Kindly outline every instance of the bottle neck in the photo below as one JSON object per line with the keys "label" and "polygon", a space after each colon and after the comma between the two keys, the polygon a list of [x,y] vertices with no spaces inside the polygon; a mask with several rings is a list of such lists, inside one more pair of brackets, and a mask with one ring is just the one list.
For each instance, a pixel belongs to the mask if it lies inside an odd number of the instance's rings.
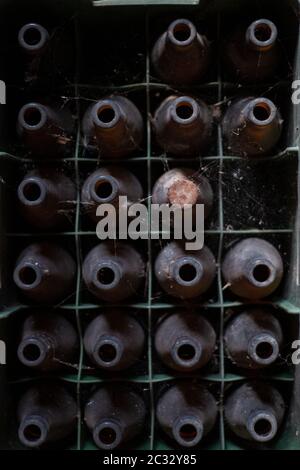
{"label": "bottle neck", "polygon": [[36,415],[29,415],[24,418],[21,423],[18,430],[18,435],[20,440],[25,446],[34,448],[42,445],[46,443],[48,438],[50,426],[48,420],[44,416]]}
{"label": "bottle neck", "polygon": [[105,135],[108,137],[111,135],[115,136],[116,134],[120,134],[124,129],[126,122],[125,116],[117,102],[111,99],[107,99],[105,100],[101,100],[94,105],[91,111],[93,123],[95,128],[96,135]]}
{"label": "bottle neck", "polygon": [[276,43],[277,39],[278,32],[276,27],[274,23],[266,19],[261,19],[256,21],[255,21],[248,27],[246,32],[245,39],[246,43],[249,48],[258,52],[264,52],[268,51],[274,47]]}
{"label": "bottle neck", "polygon": [[179,127],[185,127],[183,128],[193,127],[201,118],[201,110],[199,105],[197,101],[192,98],[188,96],[182,96],[173,100],[169,108],[169,118],[172,123]]}
{"label": "bottle neck", "polygon": [[24,179],[20,184],[17,191],[19,202],[23,205],[29,207],[36,207],[46,203],[45,202],[49,193],[52,188],[49,187],[49,183],[42,179],[38,177],[30,177]]}
{"label": "bottle neck", "polygon": [[203,267],[200,261],[192,257],[184,256],[176,259],[172,265],[172,277],[178,285],[185,286],[193,286],[198,284],[203,276],[204,272]]}
{"label": "bottle neck", "polygon": [[181,337],[177,338],[171,349],[171,356],[174,362],[181,367],[188,369],[197,365],[201,359],[202,353],[202,346],[199,340],[195,340],[191,337]]}
{"label": "bottle neck", "polygon": [[279,350],[279,345],[277,341],[274,336],[268,333],[261,333],[253,336],[250,340],[248,344],[248,353],[251,359],[257,364],[262,366],[266,366],[271,364],[278,358]]}
{"label": "bottle neck", "polygon": [[22,132],[30,134],[38,134],[42,133],[47,129],[50,118],[48,113],[47,108],[39,103],[29,103],[24,106],[21,109],[18,116],[18,126]]}
{"label": "bottle neck", "polygon": [[246,425],[247,429],[252,439],[257,442],[267,442],[273,439],[277,433],[278,425],[277,420],[275,416],[271,411],[261,410],[255,410],[249,415]]}
{"label": "bottle neck", "polygon": [[183,19],[179,19],[170,24],[166,34],[166,43],[167,47],[171,48],[179,52],[181,51],[185,53],[187,49],[192,47],[196,43],[199,36],[194,25],[189,20]]}
{"label": "bottle neck", "polygon": [[264,132],[266,128],[272,126],[276,120],[278,115],[276,107],[272,101],[266,98],[258,98],[254,99],[251,99],[246,105],[242,113],[246,121],[247,125],[255,129],[255,132]]}
{"label": "bottle neck", "polygon": [[18,357],[22,364],[28,367],[33,367],[41,368],[51,359],[53,359],[54,353],[54,344],[52,338],[45,334],[41,333],[36,334],[31,336],[23,339],[20,344],[17,351]]}
{"label": "bottle neck", "polygon": [[118,419],[113,418],[109,418],[102,421],[96,425],[93,431],[93,437],[94,441],[99,448],[106,450],[114,449],[120,445],[124,439],[124,433],[125,428],[122,422]]}
{"label": "bottle neck", "polygon": [[39,24],[34,23],[30,23],[23,26],[20,30],[18,34],[18,39],[19,45],[24,52],[26,54],[30,56],[36,56],[40,54],[45,48],[49,40],[49,33],[44,27]]}
{"label": "bottle neck", "polygon": [[257,259],[252,259],[246,263],[245,267],[244,272],[245,277],[250,284],[256,287],[264,288],[269,286],[273,284],[276,278],[276,270],[273,264],[267,259],[259,258],[255,258]]}
{"label": "bottle neck", "polygon": [[92,180],[90,184],[90,196],[91,200],[98,204],[108,203],[112,203],[117,199],[120,194],[120,188],[117,179],[110,175],[104,175],[100,176],[96,176]]}
{"label": "bottle neck", "polygon": [[13,276],[15,284],[21,289],[26,291],[30,291],[39,288],[43,280],[44,274],[43,270],[40,265],[31,261],[23,261],[17,265],[14,272]]}
{"label": "bottle neck", "polygon": [[103,369],[107,369],[116,368],[120,362],[124,353],[124,346],[121,340],[115,336],[111,335],[103,335],[98,338],[92,352],[92,357],[94,361],[97,365]]}
{"label": "bottle neck", "polygon": [[101,290],[108,290],[117,289],[121,281],[122,277],[122,270],[120,265],[118,262],[111,260],[104,260],[100,262],[94,272],[94,283],[96,287]]}
{"label": "bottle neck", "polygon": [[192,416],[187,415],[183,416],[176,418],[172,426],[172,433],[174,438],[178,444],[184,447],[192,447],[198,444],[201,440],[203,436],[204,432],[204,428],[202,420],[198,417],[191,415]]}

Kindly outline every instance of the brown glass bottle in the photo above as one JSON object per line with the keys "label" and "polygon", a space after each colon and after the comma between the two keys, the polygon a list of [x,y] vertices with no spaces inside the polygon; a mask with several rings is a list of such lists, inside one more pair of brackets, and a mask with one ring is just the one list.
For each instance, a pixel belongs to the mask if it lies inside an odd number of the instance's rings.
{"label": "brown glass bottle", "polygon": [[105,301],[112,302],[118,302],[136,294],[144,279],[145,275],[145,265],[139,253],[132,247],[125,243],[119,242],[116,244],[108,242],[104,242],[93,248],[88,254],[84,260],[82,273],[84,281],[88,290],[98,298]]}
{"label": "brown glass bottle", "polygon": [[133,173],[123,168],[116,166],[110,166],[108,167],[102,167],[91,174],[84,183],[82,188],[81,199],[84,212],[96,222],[99,218],[96,214],[97,207],[101,204],[113,204],[117,210],[119,209],[119,196],[127,196],[128,205],[135,203],[142,199],[143,195],[143,190],[140,183]]}
{"label": "brown glass bottle", "polygon": [[283,121],[279,111],[271,100],[264,98],[247,97],[237,100],[229,107],[224,116],[222,125],[223,129],[223,135],[228,153],[245,157],[255,157],[267,154],[273,150],[280,139]]}
{"label": "brown glass bottle", "polygon": [[100,155],[100,157],[112,159],[123,157],[128,155],[140,147],[143,137],[143,120],[141,115],[135,104],[125,97],[117,95],[112,95],[102,99],[88,108],[83,118],[82,125],[84,140],[83,142],[85,147],[98,147]]}
{"label": "brown glass bottle", "polygon": [[191,312],[181,312],[170,315],[159,323],[155,336],[155,347],[161,360],[169,367],[182,372],[190,372],[205,366],[210,361],[216,346],[216,334],[210,323],[203,317],[198,314]]}
{"label": "brown glass bottle", "polygon": [[193,98],[189,96],[178,96],[172,95],[165,99],[161,104],[156,111],[152,121],[155,137],[158,144],[165,152],[178,157],[183,157],[200,156],[209,144],[211,139],[213,119],[212,114],[208,106],[202,100]]}
{"label": "brown glass bottle", "polygon": [[186,19],[178,19],[170,24],[167,30],[159,37],[154,46],[152,52],[152,63],[156,73],[160,79],[168,83],[183,85],[194,83],[202,79],[208,68],[211,54],[210,45],[206,37],[198,33],[193,23]]}
{"label": "brown glass bottle", "polygon": [[101,449],[105,450],[114,449],[126,442],[141,434],[145,423],[146,409],[143,399],[134,390],[123,384],[116,384],[103,386],[91,396],[85,407],[84,420],[93,437],[95,444]]}
{"label": "brown glass bottle", "polygon": [[140,357],[144,348],[145,337],[144,330],[135,318],[120,311],[113,310],[103,314],[98,315],[88,326],[85,332],[83,341],[85,350],[92,362],[99,368],[110,371],[118,371],[123,370],[133,365]]}
{"label": "brown glass bottle", "polygon": [[169,388],[159,399],[156,409],[156,416],[159,424],[165,433],[182,447],[194,447],[212,430],[216,422],[217,414],[217,405],[214,397],[203,385],[181,382]]}
{"label": "brown glass bottle", "polygon": [[226,286],[236,295],[249,299],[257,300],[268,296],[274,292],[280,284],[283,274],[283,264],[282,259],[278,251],[272,244],[265,240],[257,238],[248,238],[237,243],[229,250],[224,259],[222,266],[222,272]]}
{"label": "brown glass bottle", "polygon": [[77,418],[77,406],[75,400],[71,395],[62,385],[55,383],[43,382],[30,387],[20,399],[17,410],[17,414],[19,423],[18,434],[20,440],[23,445],[33,448],[39,447],[46,444],[64,439],[71,435],[76,430]]}
{"label": "brown glass bottle", "polygon": [[205,246],[200,250],[193,250],[185,251],[183,247],[182,243],[174,241],[166,245],[159,254],[155,262],[155,274],[158,281],[163,290],[169,295],[183,299],[192,298],[196,297],[204,293],[211,285],[214,279],[216,272],[216,264],[214,256],[209,249]]}
{"label": "brown glass bottle", "polygon": [[255,83],[263,81],[267,79],[273,79],[274,75],[280,63],[280,48],[277,40],[278,32],[275,24],[267,19],[258,19],[250,24],[246,30],[242,28],[238,28],[226,43],[224,49],[224,62],[230,74],[238,80],[244,83]]}
{"label": "brown glass bottle", "polygon": [[40,229],[51,229],[57,227],[63,227],[71,217],[72,211],[74,212],[76,203],[76,191],[75,186],[71,180],[61,171],[50,168],[40,168],[29,171],[19,185],[17,191],[17,197],[21,215],[29,224]]}
{"label": "brown glass bottle", "polygon": [[204,216],[207,217],[212,209],[213,199],[213,192],[210,184],[207,178],[197,171],[189,168],[175,168],[163,174],[156,182],[153,188],[152,195],[152,204],[161,204],[176,205],[182,207],[188,204],[194,206],[197,204],[204,204]]}
{"label": "brown glass bottle", "polygon": [[23,106],[19,111],[17,123],[17,132],[26,147],[36,156],[43,158],[55,158],[65,156],[70,150],[73,139],[72,135],[74,126],[72,115],[67,108],[57,110],[41,103],[32,102]]}
{"label": "brown glass bottle", "polygon": [[273,439],[276,435],[283,420],[284,414],[285,404],[281,395],[274,387],[266,383],[254,381],[242,385],[229,395],[225,403],[225,417],[228,425],[232,432],[241,438],[260,443],[267,442]]}
{"label": "brown glass bottle", "polygon": [[34,243],[30,245],[22,251],[16,263],[13,275],[14,282],[25,296],[35,302],[44,303],[54,303],[61,301],[71,293],[76,273],[76,266],[74,261],[67,251],[54,243],[46,242]]}
{"label": "brown glass bottle", "polygon": [[266,367],[274,363],[279,356],[283,341],[283,335],[281,325],[275,316],[267,309],[260,307],[255,308],[251,308],[234,317],[227,326],[225,331],[224,338],[227,353],[232,362],[238,367],[249,369],[257,369]]}
{"label": "brown glass bottle", "polygon": [[48,371],[73,366],[76,359],[76,354],[79,344],[79,339],[75,329],[72,324],[61,315],[58,315],[52,312],[46,313],[39,312],[30,315],[23,323],[18,347],[17,351],[18,357],[22,364],[33,369]]}

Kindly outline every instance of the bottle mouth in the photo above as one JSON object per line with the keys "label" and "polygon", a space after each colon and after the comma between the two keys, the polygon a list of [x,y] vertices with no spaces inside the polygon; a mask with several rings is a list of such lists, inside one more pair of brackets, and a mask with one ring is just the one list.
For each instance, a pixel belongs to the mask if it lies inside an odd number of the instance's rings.
{"label": "bottle mouth", "polygon": [[200,419],[192,416],[190,417],[186,417],[178,418],[175,422],[172,428],[172,433],[174,438],[178,444],[184,447],[192,447],[198,444],[201,440],[203,436],[203,425]]}
{"label": "bottle mouth", "polygon": [[270,285],[275,281],[276,273],[273,264],[268,260],[259,259],[254,262],[252,262],[248,270],[248,278],[251,284],[257,287],[266,287]]}
{"label": "bottle mouth", "polygon": [[253,22],[248,28],[246,34],[246,41],[250,44],[252,48],[262,51],[263,50],[267,50],[274,44],[277,39],[278,32],[276,26],[272,21],[265,19],[261,19]]}
{"label": "bottle mouth", "polygon": [[98,424],[94,429],[93,433],[93,437],[94,441],[99,448],[108,450],[109,449],[113,449],[119,446],[122,440],[123,434],[122,429],[119,423],[113,420],[105,420]]}
{"label": "bottle mouth", "polygon": [[38,51],[42,49],[45,45],[49,39],[49,33],[44,27],[39,24],[34,23],[30,23],[23,26],[20,30],[18,34],[18,41],[20,46],[27,52],[33,53]]}
{"label": "bottle mouth", "polygon": [[171,350],[171,355],[175,363],[179,365],[188,369],[196,365],[199,361],[201,356],[202,350],[200,343],[196,342],[192,338],[184,337],[182,338],[178,338],[173,346]]}
{"label": "bottle mouth", "polygon": [[259,126],[265,126],[270,124],[275,118],[277,113],[277,109],[273,102],[266,98],[256,98],[258,99],[253,99],[249,105],[248,114],[250,120],[254,125]]}
{"label": "bottle mouth", "polygon": [[101,128],[108,129],[114,128],[117,124],[120,118],[120,111],[119,107],[116,103],[111,100],[104,100],[97,102],[93,109],[93,119],[96,126]]}
{"label": "bottle mouth", "polygon": [[20,440],[25,446],[30,447],[38,447],[45,443],[47,439],[48,431],[48,426],[47,422],[43,417],[39,416],[30,416],[29,418],[25,418],[21,423],[18,430],[18,435]]}
{"label": "bottle mouth", "polygon": [[95,271],[94,282],[97,287],[103,290],[108,290],[113,288],[117,286],[121,279],[121,272],[120,268],[118,264],[112,261],[104,262],[99,264],[97,270]]}
{"label": "bottle mouth", "polygon": [[274,415],[270,413],[264,412],[257,412],[250,416],[247,425],[248,431],[253,439],[258,442],[266,442],[271,440],[275,437],[278,428],[277,421]]}
{"label": "bottle mouth", "polygon": [[22,127],[29,131],[37,131],[43,128],[47,121],[47,115],[45,109],[41,104],[35,103],[30,103],[23,106],[19,112],[18,121]]}
{"label": "bottle mouth", "polygon": [[117,197],[118,193],[118,186],[115,179],[111,176],[98,176],[92,181],[91,188],[91,194],[94,201],[101,203],[105,203],[109,202],[113,200]]}
{"label": "bottle mouth", "polygon": [[181,47],[185,47],[191,44],[195,40],[197,33],[196,29],[193,23],[186,19],[180,19],[171,23],[168,29],[168,39],[174,44]]}
{"label": "bottle mouth", "polygon": [[201,263],[197,260],[193,258],[188,257],[184,257],[174,262],[173,268],[174,278],[179,285],[188,286],[193,286],[197,284],[201,280],[203,273],[203,268]]}
{"label": "bottle mouth", "polygon": [[97,342],[93,352],[93,357],[97,365],[103,368],[108,369],[115,366],[120,362],[123,352],[123,347],[121,343],[116,338],[112,337],[101,336]]}
{"label": "bottle mouth", "polygon": [[36,178],[28,178],[23,180],[20,184],[17,191],[19,201],[23,204],[27,206],[35,206],[41,204],[44,200],[46,196],[46,190],[44,182],[40,179],[35,177]]}
{"label": "bottle mouth", "polygon": [[267,365],[271,364],[278,358],[279,352],[279,346],[277,341],[272,335],[268,334],[260,334],[255,336],[250,340],[248,348],[248,352],[250,357],[258,364],[262,365]]}
{"label": "bottle mouth", "polygon": [[13,277],[16,285],[23,290],[30,290],[36,288],[40,284],[42,279],[42,275],[40,267],[32,263],[26,262],[17,266],[14,271]]}
{"label": "bottle mouth", "polygon": [[28,338],[23,340],[20,344],[18,348],[17,353],[19,359],[22,364],[29,367],[33,367],[41,365],[46,359],[49,351],[49,345],[45,342],[40,339],[36,338]]}
{"label": "bottle mouth", "polygon": [[177,123],[183,125],[188,125],[194,122],[199,116],[199,105],[195,100],[191,98],[186,96],[181,96],[183,97],[176,98],[173,102],[170,110],[172,119]]}

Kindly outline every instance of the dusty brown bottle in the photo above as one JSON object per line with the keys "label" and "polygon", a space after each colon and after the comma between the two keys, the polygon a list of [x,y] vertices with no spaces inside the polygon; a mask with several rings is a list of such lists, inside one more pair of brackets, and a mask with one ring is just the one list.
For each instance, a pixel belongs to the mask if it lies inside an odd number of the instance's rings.
{"label": "dusty brown bottle", "polygon": [[75,401],[71,394],[61,385],[57,383],[42,382],[35,385],[28,389],[20,399],[17,410],[17,415],[19,423],[18,434],[20,442],[27,447],[36,448],[49,443],[59,441],[68,437],[76,430],[77,420],[77,406]]}
{"label": "dusty brown bottle", "polygon": [[194,298],[204,293],[211,285],[215,277],[216,271],[216,261],[211,251],[205,246],[200,250],[193,250],[185,251],[182,243],[174,241],[166,245],[159,254],[155,262],[155,274],[158,281],[163,290],[169,295],[183,299]]}
{"label": "dusty brown bottle", "polygon": [[32,301],[42,303],[55,303],[62,300],[72,292],[76,271],[76,265],[69,253],[59,246],[53,243],[47,242],[41,242],[39,243],[34,243],[28,246],[21,253],[16,263],[13,275],[14,282],[24,295]]}
{"label": "dusty brown bottle", "polygon": [[272,244],[265,240],[257,238],[248,238],[237,243],[229,250],[224,259],[222,266],[222,271],[225,284],[234,294],[247,299],[257,300],[268,296],[276,290],[282,280],[283,274],[283,262],[279,252]]}
{"label": "dusty brown bottle", "polygon": [[59,227],[63,227],[70,219],[76,205],[76,191],[75,186],[71,180],[61,171],[50,168],[40,168],[29,171],[19,185],[17,191],[17,199],[21,214],[26,221],[33,226],[43,230]]}
{"label": "dusty brown bottle", "polygon": [[255,157],[267,154],[272,151],[278,142],[281,136],[283,120],[278,109],[272,101],[266,98],[262,97],[257,98],[253,97],[247,97],[235,101],[227,110],[224,116],[222,125],[223,131],[223,135],[228,152],[237,155],[245,157]]}
{"label": "dusty brown bottle", "polygon": [[17,123],[17,132],[24,145],[36,156],[43,158],[53,158],[62,157],[68,154],[72,145],[73,139],[73,131],[74,125],[72,116],[70,112],[67,108],[61,109],[56,109],[46,105],[36,102],[31,102],[23,106],[19,111]]}
{"label": "dusty brown bottle", "polygon": [[284,418],[285,404],[283,398],[276,388],[266,383],[254,381],[242,385],[229,395],[225,403],[225,418],[230,429],[239,437],[260,443],[271,441],[276,435]]}
{"label": "dusty brown bottle", "polygon": [[181,382],[168,389],[159,399],[156,409],[156,416],[159,424],[165,433],[182,447],[194,447],[212,430],[216,422],[217,416],[217,405],[215,399],[205,386],[199,384],[183,383]]}
{"label": "dusty brown bottle", "polygon": [[108,385],[102,387],[91,396],[85,407],[84,420],[93,437],[95,444],[101,449],[105,450],[114,449],[142,433],[145,422],[146,410],[144,402],[140,395],[128,386],[116,383],[113,385]]}
{"label": "dusty brown bottle", "polygon": [[85,147],[98,147],[100,155],[100,157],[113,159],[123,157],[128,155],[140,147],[143,137],[143,119],[135,104],[125,97],[118,95],[113,95],[104,98],[89,107],[84,115],[82,123],[83,136],[83,143]]}
{"label": "dusty brown bottle", "polygon": [[183,372],[191,372],[205,366],[211,360],[216,344],[216,334],[210,323],[203,317],[192,312],[182,312],[173,314],[162,320],[156,331],[155,338],[155,347],[162,361],[170,368]]}
{"label": "dusty brown bottle", "polygon": [[154,46],[152,52],[152,63],[156,73],[160,79],[168,83],[183,85],[194,83],[202,79],[208,68],[211,54],[210,45],[206,37],[198,33],[194,24],[190,21],[186,19],[178,19],[170,24],[167,30],[159,37]]}
{"label": "dusty brown bottle", "polygon": [[209,144],[211,139],[213,119],[212,114],[208,106],[202,100],[193,98],[189,96],[178,96],[172,95],[165,99],[158,108],[155,113],[152,122],[154,132],[156,140],[159,145],[164,151],[177,157],[199,156],[206,149]]}
{"label": "dusty brown bottle", "polygon": [[85,332],[83,341],[85,350],[92,362],[99,368],[110,371],[118,371],[123,370],[133,365],[140,357],[143,351],[145,339],[144,331],[139,322],[133,317],[122,312],[113,310],[103,314],[98,315],[88,326]]}
{"label": "dusty brown bottle", "polygon": [[274,363],[278,358],[283,341],[283,335],[281,326],[278,320],[270,311],[260,307],[252,308],[234,317],[225,329],[224,339],[227,353],[232,362],[239,367],[249,369],[257,369],[266,367]]}
{"label": "dusty brown bottle", "polygon": [[258,19],[250,24],[246,30],[242,28],[238,28],[227,42],[224,48],[224,62],[229,72],[239,80],[245,83],[257,83],[273,77],[280,63],[280,48],[277,39],[278,33],[276,25],[271,21],[267,19]]}
{"label": "dusty brown bottle", "polygon": [[66,319],[62,315],[58,315],[52,312],[46,313],[39,312],[30,315],[23,323],[17,353],[19,359],[22,364],[33,369],[48,371],[73,366],[76,359],[76,354],[79,344],[79,339],[76,331],[72,324]]}
{"label": "dusty brown bottle", "polygon": [[145,277],[145,265],[140,255],[133,247],[126,243],[119,242],[116,244],[109,242],[104,242],[94,247],[88,254],[84,260],[82,273],[87,289],[99,299],[110,302],[117,302],[125,299],[137,293]]}
{"label": "dusty brown bottle", "polygon": [[135,203],[142,199],[143,195],[143,190],[140,183],[133,173],[123,168],[117,166],[101,167],[94,172],[87,178],[82,187],[81,200],[84,212],[95,221],[99,220],[99,218],[96,214],[97,207],[101,204],[113,204],[117,210],[119,209],[119,196],[127,196],[128,207],[131,203]]}
{"label": "dusty brown bottle", "polygon": [[152,195],[152,204],[161,204],[176,205],[182,207],[187,204],[194,206],[197,204],[204,204],[204,216],[207,217],[212,209],[213,201],[213,192],[210,184],[207,178],[197,171],[189,168],[175,168],[163,174],[156,182],[153,188]]}

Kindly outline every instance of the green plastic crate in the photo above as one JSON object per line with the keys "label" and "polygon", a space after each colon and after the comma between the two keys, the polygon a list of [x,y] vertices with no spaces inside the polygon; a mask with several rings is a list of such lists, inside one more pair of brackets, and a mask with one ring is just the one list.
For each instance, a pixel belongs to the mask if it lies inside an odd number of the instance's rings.
{"label": "green plastic crate", "polygon": [[[265,86],[252,86],[251,91],[274,97],[283,104],[286,131],[276,155],[253,162],[224,154],[220,123],[216,130],[214,146],[204,158],[185,161],[187,166],[204,169],[214,186],[215,206],[206,231],[206,243],[213,248],[218,261],[218,273],[212,297],[200,304],[193,302],[193,308],[207,315],[217,329],[220,340],[212,366],[185,378],[205,382],[217,398],[219,407],[219,420],[212,434],[200,444],[200,449],[240,449],[244,445],[232,437],[224,421],[223,400],[231,385],[246,378],[226,362],[222,337],[227,315],[241,309],[244,304],[227,296],[222,283],[220,265],[224,253],[232,241],[245,236],[261,236],[281,246],[287,268],[283,286],[271,301],[261,302],[275,306],[294,339],[299,337],[300,298],[299,293],[299,152],[299,109],[289,99],[291,80],[299,78],[299,5],[297,1],[263,0],[257,3],[244,0],[180,0],[168,1],[100,0],[93,2],[81,0],[47,0],[42,3],[37,0],[5,0],[0,7],[2,69],[6,70],[7,106],[1,106],[1,121],[6,129],[0,143],[0,182],[2,215],[1,232],[1,292],[0,339],[7,339],[8,365],[0,367],[2,410],[0,448],[17,449],[21,447],[17,440],[14,401],[27,384],[40,376],[19,369],[15,360],[15,339],[17,328],[28,308],[13,288],[11,273],[13,260],[22,247],[36,239],[50,238],[65,244],[73,254],[80,268],[84,254],[97,240],[94,231],[81,216],[79,192],[75,207],[74,223],[66,233],[34,234],[13,218],[12,199],[18,178],[35,163],[26,156],[26,151],[16,140],[14,130],[16,111],[27,97],[44,94],[58,97],[71,106],[78,117],[89,102],[111,92],[124,93],[135,101],[141,109],[147,123],[144,148],[135,156],[125,161],[128,168],[136,172],[143,183],[147,202],[155,179],[170,167],[184,164],[183,160],[168,158],[158,152],[152,139],[150,114],[161,100],[172,90],[168,85],[158,82],[153,75],[149,57],[153,42],[173,18],[186,16],[197,22],[203,22],[218,44],[225,29],[230,27],[234,15],[247,15],[248,9],[260,16],[269,14],[279,21],[286,36],[288,59],[291,69],[287,77]],[[134,449],[172,449],[172,443],[164,437],[155,422],[155,402],[163,389],[182,376],[168,372],[158,362],[152,346],[154,326],[162,313],[179,307],[160,292],[153,275],[153,263],[160,246],[156,241],[136,243],[148,261],[148,277],[144,292],[121,307],[135,313],[144,325],[147,332],[147,350],[141,363],[127,373],[114,377],[95,372],[87,367],[82,347],[74,373],[59,376],[78,398],[78,422],[77,433],[70,442],[59,444],[52,448],[95,449],[82,421],[82,405],[92,388],[104,381],[115,380],[129,381],[143,394],[149,409],[145,434],[126,448]],[[20,78],[14,72],[15,36],[20,26],[29,21],[37,21],[53,27],[53,34],[58,40],[53,59],[61,41],[68,40],[76,52],[71,73],[58,70],[56,78],[49,76],[35,88],[23,89]],[[288,401],[287,418],[275,442],[257,448],[300,449],[299,367],[291,368],[288,344],[280,367],[262,373],[263,378],[275,382]],[[79,268],[75,295],[56,307],[74,321],[81,337],[86,321],[105,306],[96,304],[83,287]],[[211,104],[221,104],[241,91],[236,85],[224,79],[217,49],[217,59],[207,82],[191,89],[196,94],[202,96]],[[63,162],[79,188],[85,176],[103,162],[85,155],[81,145],[80,123],[78,119],[73,154]],[[190,304],[182,303],[181,308],[191,308]],[[281,217],[282,202],[286,210]],[[250,220],[244,213],[245,208],[249,213]]]}

